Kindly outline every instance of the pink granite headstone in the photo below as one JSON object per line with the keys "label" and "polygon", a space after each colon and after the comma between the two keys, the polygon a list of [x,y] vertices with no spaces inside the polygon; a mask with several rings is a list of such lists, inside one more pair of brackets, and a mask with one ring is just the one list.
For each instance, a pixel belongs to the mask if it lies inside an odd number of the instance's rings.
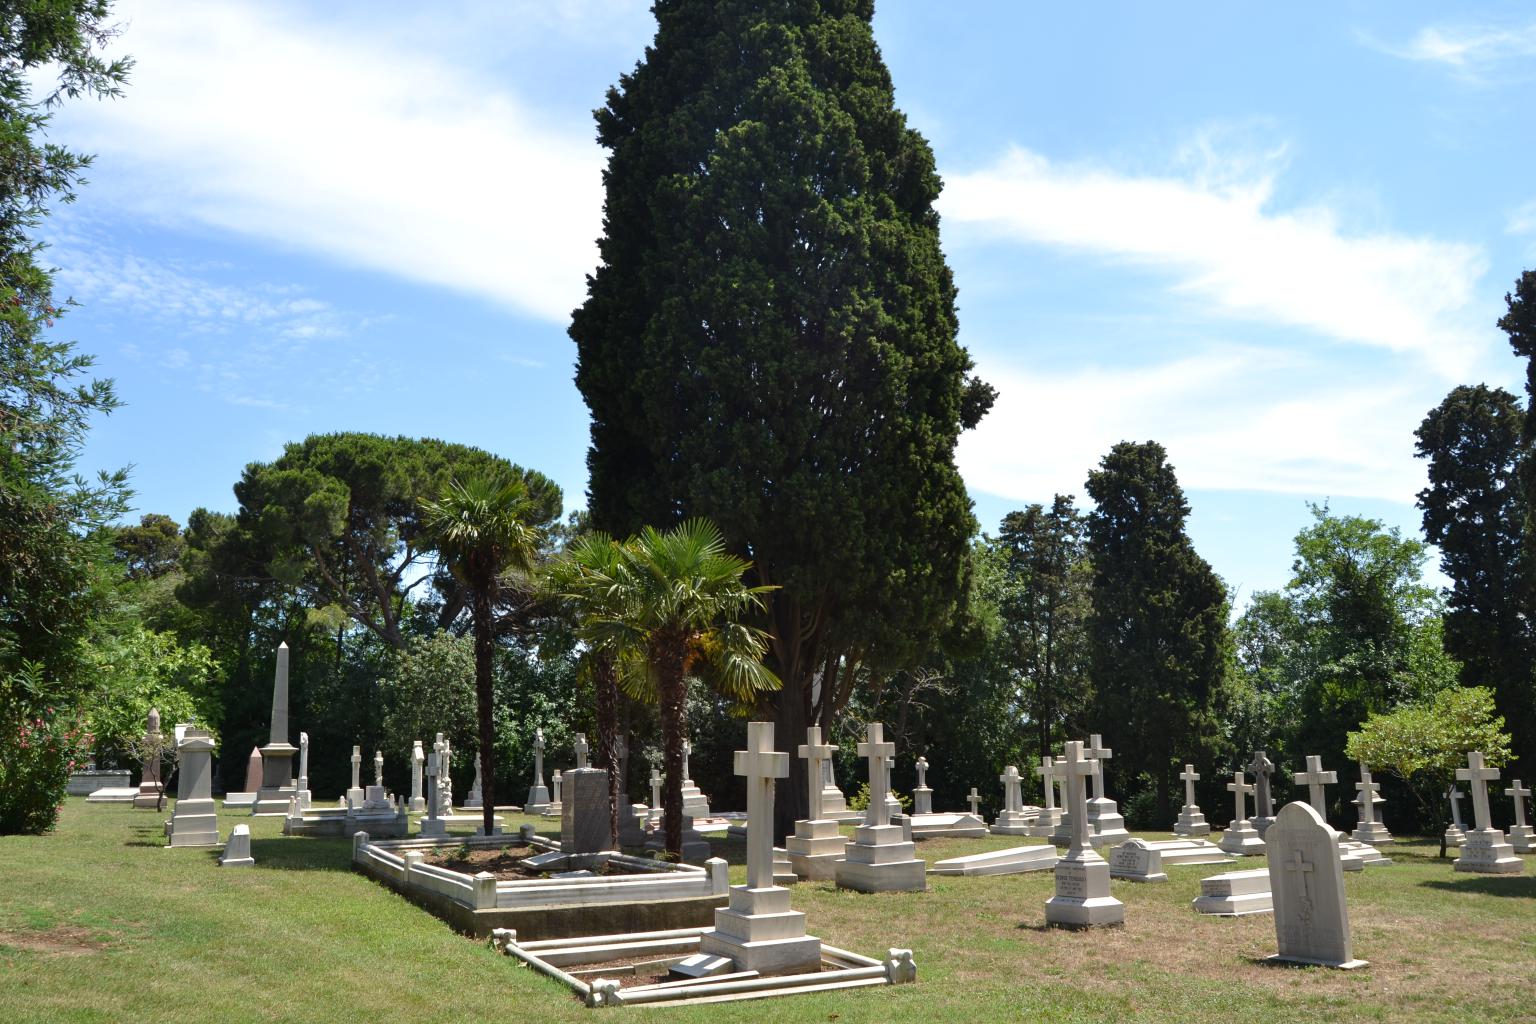
{"label": "pink granite headstone", "polygon": [[259,747],[253,747],[252,751],[248,760],[248,766],[245,787],[246,792],[256,792],[261,788],[263,777],[263,762]]}

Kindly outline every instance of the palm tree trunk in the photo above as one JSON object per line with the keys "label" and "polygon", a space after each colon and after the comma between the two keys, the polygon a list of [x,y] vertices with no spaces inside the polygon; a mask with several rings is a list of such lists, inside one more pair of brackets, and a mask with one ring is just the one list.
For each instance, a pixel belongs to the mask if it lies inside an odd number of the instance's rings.
{"label": "palm tree trunk", "polygon": [[612,657],[604,653],[594,655],[593,672],[597,715],[598,763],[608,772],[610,815],[609,848],[618,849],[620,806],[621,808],[620,774],[617,753],[617,700],[618,696],[615,666]]}
{"label": "palm tree trunk", "polygon": [[483,812],[484,835],[494,835],[495,799],[494,718],[494,699],[492,669],[494,649],[490,587],[477,587],[474,594],[473,611],[473,624],[475,639],[475,663]]}
{"label": "palm tree trunk", "polygon": [[686,688],[684,680],[682,647],[680,642],[663,640],[652,659],[659,675],[660,705],[663,746],[664,782],[662,797],[666,851],[680,859],[682,855],[682,821],[683,745],[686,735]]}

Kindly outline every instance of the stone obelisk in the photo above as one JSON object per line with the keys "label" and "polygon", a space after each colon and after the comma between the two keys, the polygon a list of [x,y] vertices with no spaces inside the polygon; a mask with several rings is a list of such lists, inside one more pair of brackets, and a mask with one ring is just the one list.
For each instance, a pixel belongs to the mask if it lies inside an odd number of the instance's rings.
{"label": "stone obelisk", "polygon": [[286,643],[281,643],[277,652],[269,743],[261,748],[263,772],[262,785],[253,809],[254,816],[282,816],[286,814],[290,800],[297,792],[293,768],[293,759],[298,750],[288,742],[288,684],[289,650]]}

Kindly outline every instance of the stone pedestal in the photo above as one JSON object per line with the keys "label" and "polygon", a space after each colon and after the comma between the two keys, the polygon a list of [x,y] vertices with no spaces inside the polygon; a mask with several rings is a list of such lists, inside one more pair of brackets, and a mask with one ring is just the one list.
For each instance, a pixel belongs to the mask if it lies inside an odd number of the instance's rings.
{"label": "stone pedestal", "polygon": [[565,772],[563,778],[561,830],[561,850],[565,853],[593,853],[614,848],[610,835],[611,818],[610,814],[608,776],[606,770],[591,768],[578,768]]}
{"label": "stone pedestal", "polygon": [[1024,810],[1009,810],[1005,808],[998,815],[989,829],[992,834],[1026,836],[1033,834],[1033,827],[1038,819],[1028,815]]}
{"label": "stone pedestal", "polygon": [[620,824],[618,840],[620,846],[627,848],[643,847],[648,837],[641,824],[642,819],[646,816],[648,809],[645,804],[631,804],[627,811],[621,807],[619,816]]}
{"label": "stone pedestal", "polygon": [[924,786],[913,788],[913,814],[932,814],[932,788]]}
{"label": "stone pedestal", "polygon": [[1045,838],[1053,837],[1059,830],[1064,832],[1062,808],[1048,807],[1040,809],[1033,823],[1026,828],[1025,834],[1031,836]]}
{"label": "stone pedestal", "polygon": [[1265,851],[1265,842],[1247,819],[1233,822],[1223,832],[1218,844],[1221,850],[1234,856],[1263,855]]}
{"label": "stone pedestal", "polygon": [[825,819],[797,821],[795,835],[787,838],[785,846],[793,870],[798,878],[810,880],[830,880],[835,878],[838,864],[844,859],[849,840],[840,833],[837,822]]}
{"label": "stone pedestal", "polygon": [[1512,826],[1508,831],[1507,838],[1513,850],[1518,853],[1531,853],[1536,852],[1536,833],[1531,825]]}
{"label": "stone pedestal", "polygon": [[705,818],[710,817],[710,811],[708,799],[691,779],[685,779],[682,787],[683,807],[684,813],[691,818]]}
{"label": "stone pedestal", "polygon": [[1378,821],[1360,822],[1350,837],[1355,841],[1373,846],[1392,844],[1396,841],[1384,824]]}
{"label": "stone pedestal", "polygon": [[906,891],[926,891],[926,866],[924,861],[915,857],[915,843],[904,840],[900,825],[865,825],[856,829],[853,842],[846,847],[844,861],[835,866],[835,879],[838,887],[867,892]]}
{"label": "stone pedestal", "polygon": [[1192,902],[1195,912],[1216,916],[1232,917],[1272,912],[1273,906],[1269,869],[1263,868],[1217,874],[1200,880],[1201,895]]}
{"label": "stone pedestal", "polygon": [[805,934],[805,914],[790,909],[790,891],[778,886],[754,889],[744,886],[731,886],[728,907],[716,911],[714,929],[703,934],[700,944],[701,954],[730,958],[736,971],[756,971],[762,974],[788,974],[807,973],[819,970],[821,961],[820,939]]}
{"label": "stone pedestal", "polygon": [[1123,924],[1125,912],[1123,903],[1110,895],[1110,866],[1090,845],[1079,851],[1071,851],[1054,865],[1055,893],[1047,902],[1045,912],[1047,922],[1054,926],[1081,928]]}
{"label": "stone pedestal", "polygon": [[1173,827],[1174,834],[1188,836],[1208,836],[1211,832],[1211,827],[1206,821],[1202,812],[1198,806],[1190,804],[1183,807],[1179,816]]}
{"label": "stone pedestal", "polygon": [[1447,847],[1458,848],[1464,843],[1466,837],[1462,827],[1454,824],[1446,829],[1444,833],[1444,841]]}
{"label": "stone pedestal", "polygon": [[232,829],[224,852],[219,861],[220,867],[246,867],[253,866],[255,862],[251,855],[249,825],[239,824]]}
{"label": "stone pedestal", "polygon": [[1461,872],[1504,874],[1522,873],[1525,865],[1501,830],[1493,828],[1469,830],[1460,848],[1460,855],[1453,863],[1454,870]]}
{"label": "stone pedestal", "polygon": [[1119,815],[1116,803],[1104,797],[1088,801],[1088,815],[1091,844],[1096,848],[1117,846],[1131,837],[1125,825],[1123,816]]}
{"label": "stone pedestal", "polygon": [[219,842],[216,804],[211,795],[211,756],[217,745],[207,730],[190,726],[182,733],[178,746],[178,795],[172,818],[169,823],[170,846],[174,848],[185,847],[216,846]]}

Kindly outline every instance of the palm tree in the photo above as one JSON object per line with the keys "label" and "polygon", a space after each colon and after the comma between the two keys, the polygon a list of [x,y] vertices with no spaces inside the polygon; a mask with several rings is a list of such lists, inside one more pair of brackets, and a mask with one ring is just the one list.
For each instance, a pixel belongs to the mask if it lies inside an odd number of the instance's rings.
{"label": "palm tree", "polygon": [[470,595],[475,647],[475,666],[485,835],[493,834],[495,807],[494,719],[492,672],[494,648],[494,606],[510,574],[531,573],[543,540],[543,533],[536,525],[538,510],[521,476],[484,475],[449,481],[436,501],[423,501],[423,525],[438,558]]}
{"label": "palm tree", "polygon": [[680,858],[682,843],[682,776],[688,678],[698,677],[741,704],[753,701],[759,693],[779,687],[779,679],[761,663],[767,634],[737,621],[742,614],[762,608],[762,595],[775,588],[746,586],[742,578],[752,563],[727,553],[719,529],[708,520],[693,519],[663,533],[650,527],[624,544],[613,580],[609,608],[587,624],[586,631],[595,643],[615,655],[619,683],[636,696],[655,696],[660,706],[665,776],[663,799],[667,852]]}
{"label": "palm tree", "polygon": [[621,799],[617,736],[618,668],[628,653],[615,647],[621,637],[605,623],[625,618],[624,603],[635,589],[626,585],[626,548],[605,533],[593,532],[577,537],[548,568],[544,582],[552,593],[572,603],[578,622],[578,634],[587,646],[580,669],[592,681],[596,696],[597,744],[597,764],[609,772],[610,842],[617,848]]}

